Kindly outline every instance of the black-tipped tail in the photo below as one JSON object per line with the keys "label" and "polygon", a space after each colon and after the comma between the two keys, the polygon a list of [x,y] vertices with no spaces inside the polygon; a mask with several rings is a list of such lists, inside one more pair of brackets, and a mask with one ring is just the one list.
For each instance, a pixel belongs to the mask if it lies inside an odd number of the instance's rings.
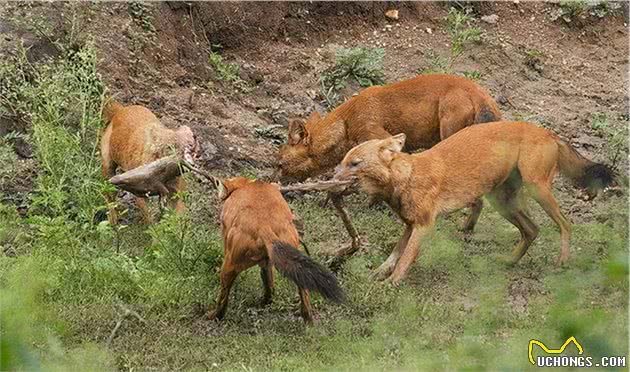
{"label": "black-tipped tail", "polygon": [[578,185],[587,190],[592,195],[596,194],[599,191],[611,186],[615,186],[616,184],[614,171],[604,164],[594,163],[585,168],[582,175],[577,180]]}
{"label": "black-tipped tail", "polygon": [[337,303],[343,302],[345,297],[343,291],[339,286],[336,277],[329,271],[309,257],[287,243],[275,240],[272,244],[272,262],[278,271],[293,282],[300,287],[310,290],[319,292],[326,298]]}
{"label": "black-tipped tail", "polygon": [[489,107],[485,105],[478,109],[480,110],[476,113],[474,121],[476,124],[492,122],[499,121],[500,119],[500,114],[496,113],[494,110]]}

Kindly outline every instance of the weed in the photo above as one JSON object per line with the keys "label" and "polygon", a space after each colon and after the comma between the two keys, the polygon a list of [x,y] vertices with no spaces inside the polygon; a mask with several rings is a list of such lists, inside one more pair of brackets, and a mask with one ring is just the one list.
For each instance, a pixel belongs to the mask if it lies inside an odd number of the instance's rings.
{"label": "weed", "polygon": [[449,59],[436,54],[433,50],[428,50],[427,54],[429,66],[425,68],[418,69],[417,72],[420,74],[450,74],[454,72],[451,65],[452,61]]}
{"label": "weed", "polygon": [[544,52],[537,49],[530,49],[525,52],[525,64],[530,68],[541,73],[543,69],[544,60],[545,56]]}
{"label": "weed", "polygon": [[128,2],[128,11],[130,15],[139,26],[145,31],[149,33],[154,34],[156,30],[153,24],[153,17],[150,10],[149,5],[143,2],[133,1]]}
{"label": "weed", "polygon": [[606,153],[607,157],[611,163],[613,168],[616,167],[618,160],[625,158],[627,158],[629,152],[627,138],[627,123],[613,123],[609,120],[608,115],[604,113],[594,113],[591,122],[591,128],[597,132],[601,137],[605,138],[608,142]]}
{"label": "weed", "polygon": [[447,28],[451,37],[452,44],[451,49],[452,54],[456,56],[460,54],[466,45],[472,43],[477,43],[481,41],[482,32],[480,28],[471,26],[475,19],[470,14],[454,8],[451,8],[446,18]]}
{"label": "weed", "polygon": [[583,25],[588,18],[595,17],[600,19],[615,13],[621,7],[620,3],[614,1],[600,0],[561,0],[557,9],[552,12],[551,17],[552,20],[562,19],[567,24],[574,24],[579,26]]}
{"label": "weed", "polygon": [[482,75],[480,71],[475,70],[473,71],[463,71],[461,74],[465,77],[471,80],[478,81],[480,80]]}
{"label": "weed", "polygon": [[367,87],[375,85],[380,85],[385,83],[383,68],[384,49],[380,48],[368,48],[359,47],[355,48],[341,48],[336,51],[336,58],[334,66],[327,69],[323,72],[320,78],[321,92],[330,107],[335,106],[339,100],[338,92],[342,89],[351,81],[358,83],[362,87]]}
{"label": "weed", "polygon": [[245,93],[249,92],[252,88],[245,81],[240,78],[240,67],[238,64],[226,62],[223,59],[222,55],[215,51],[210,51],[209,58],[209,62],[211,66],[216,73],[219,80],[230,83],[242,92]]}

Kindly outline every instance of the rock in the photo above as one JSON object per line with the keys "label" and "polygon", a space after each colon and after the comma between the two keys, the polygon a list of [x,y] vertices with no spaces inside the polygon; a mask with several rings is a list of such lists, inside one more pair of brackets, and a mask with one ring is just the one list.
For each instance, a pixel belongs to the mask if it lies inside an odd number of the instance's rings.
{"label": "rock", "polygon": [[430,28],[426,28],[426,31],[428,34],[432,34],[432,29]]}
{"label": "rock", "polygon": [[490,24],[496,24],[499,18],[498,15],[494,14],[491,15],[483,16],[481,18],[482,22],[483,21]]}
{"label": "rock", "polygon": [[385,16],[390,19],[394,20],[398,20],[399,18],[399,14],[397,9],[390,9],[385,12]]}

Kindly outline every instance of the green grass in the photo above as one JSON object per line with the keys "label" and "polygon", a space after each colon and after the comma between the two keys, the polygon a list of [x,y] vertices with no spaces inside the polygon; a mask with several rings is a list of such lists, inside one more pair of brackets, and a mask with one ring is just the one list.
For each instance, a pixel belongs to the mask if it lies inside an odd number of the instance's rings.
{"label": "green grass", "polygon": [[[581,342],[588,356],[624,355],[628,347],[628,213],[624,196],[609,196],[594,201],[587,217],[577,219],[573,227],[572,258],[566,267],[557,270],[552,264],[559,251],[559,234],[554,224],[536,208],[532,208],[534,219],[541,227],[540,236],[517,266],[505,265],[519,232],[489,208],[485,208],[476,232],[466,240],[456,228],[464,220],[461,212],[440,219],[433,233],[422,242],[422,253],[399,289],[371,279],[369,274],[383,262],[403,232],[401,224],[386,207],[369,207],[361,194],[347,200],[355,224],[366,240],[365,251],[349,259],[337,276],[349,299],[344,305],[332,305],[315,294],[312,300],[319,319],[314,327],[305,326],[298,315],[297,288],[279,275],[273,305],[263,308],[256,306],[262,292],[258,269],[243,272],[234,285],[224,322],[208,322],[203,315],[214,304],[222,255],[217,196],[190,179],[186,199],[189,212],[179,217],[168,213],[154,225],[112,226],[95,218],[106,205],[101,193],[110,187],[101,179],[96,145],[102,124],[99,113],[105,91],[95,68],[96,54],[89,45],[76,50],[65,50],[58,58],[32,67],[20,56],[0,64],[0,71],[11,73],[0,85],[4,97],[0,109],[28,113],[33,125],[34,153],[40,167],[29,214],[21,218],[13,205],[0,204],[0,249],[13,254],[0,255],[0,347],[0,369],[19,370],[298,370],[536,370],[527,362],[527,342],[534,337],[554,347],[573,335]],[[344,228],[331,208],[320,207],[324,195],[310,195],[289,203],[305,224],[305,241],[317,261],[325,262],[324,252],[350,242]],[[5,143],[1,143],[0,156],[10,165],[16,162]],[[142,319],[124,316],[126,310],[136,311]],[[593,130],[606,127],[600,119]],[[571,196],[563,195],[561,200],[571,204]],[[1,182],[12,182],[5,172]]]}

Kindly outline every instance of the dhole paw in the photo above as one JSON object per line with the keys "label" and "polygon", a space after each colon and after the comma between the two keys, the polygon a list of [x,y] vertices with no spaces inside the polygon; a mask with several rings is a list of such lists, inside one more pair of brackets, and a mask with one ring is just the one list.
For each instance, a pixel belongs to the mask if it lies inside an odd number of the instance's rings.
{"label": "dhole paw", "polygon": [[556,267],[561,267],[568,262],[569,258],[569,255],[562,255],[562,254],[556,259],[555,264]]}
{"label": "dhole paw", "polygon": [[375,279],[381,281],[382,281],[386,279],[390,276],[394,269],[394,265],[382,264],[379,268],[374,271],[371,276]]}
{"label": "dhole paw", "polygon": [[390,285],[395,288],[398,288],[400,285],[402,278],[397,277],[393,275],[391,275],[383,282],[386,283]]}
{"label": "dhole paw", "polygon": [[209,311],[206,315],[207,319],[211,321],[220,321],[221,319],[221,318],[217,312],[216,310],[212,311]]}

